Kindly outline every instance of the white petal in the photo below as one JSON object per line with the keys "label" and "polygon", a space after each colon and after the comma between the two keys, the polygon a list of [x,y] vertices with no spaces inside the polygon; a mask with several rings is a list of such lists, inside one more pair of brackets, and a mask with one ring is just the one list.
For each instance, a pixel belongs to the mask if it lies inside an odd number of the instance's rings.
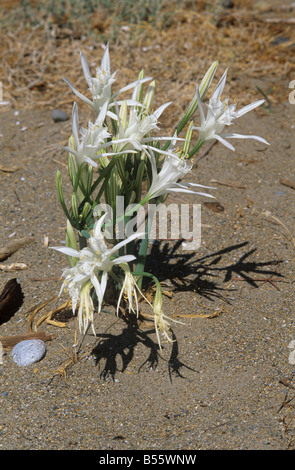
{"label": "white petal", "polygon": [[181,192],[195,195],[199,195],[208,197],[215,198],[215,197],[207,193],[193,191],[193,190],[186,189],[179,187],[180,188],[174,187],[176,188],[170,188],[165,191],[166,192]]}
{"label": "white petal", "polygon": [[105,101],[102,106],[99,112],[99,114],[96,120],[96,123],[99,123],[101,126],[104,121],[106,116],[108,105],[108,101]]}
{"label": "white petal", "polygon": [[136,259],[137,258],[133,255],[124,255],[122,256],[117,258],[113,260],[112,259],[112,264],[117,265],[123,263],[127,263]]}
{"label": "white petal", "polygon": [[90,86],[91,82],[91,76],[87,62],[85,57],[83,53],[81,51],[80,53],[80,58],[83,71],[84,75],[89,86]]}
{"label": "white petal", "polygon": [[105,71],[106,72],[110,73],[110,63],[109,48],[109,44],[107,44],[107,45],[104,52],[101,62],[101,69]]}
{"label": "white petal", "polygon": [[270,145],[264,138],[254,135],[243,135],[235,133],[230,133],[226,134],[222,134],[224,137],[229,138],[234,138],[249,139],[253,139],[266,144],[269,145]]}
{"label": "white petal", "polygon": [[166,155],[170,156],[174,158],[180,158],[176,156],[175,153],[166,151],[153,147],[149,145],[143,145],[143,147],[148,148],[146,149],[152,150],[163,155]]}
{"label": "white petal", "polygon": [[154,111],[153,115],[155,115],[157,119],[158,119],[163,112],[171,103],[172,102],[168,102],[162,105],[156,110]]}
{"label": "white petal", "polygon": [[94,167],[97,167],[98,166],[96,162],[90,158],[86,156],[83,156],[84,161],[88,163]]}
{"label": "white petal", "polygon": [[135,87],[137,85],[145,82],[148,81],[152,80],[152,77],[146,77],[146,78],[139,80],[137,80],[122,88],[112,96],[115,97],[121,93],[122,93],[130,89]]}
{"label": "white petal", "polygon": [[94,229],[94,237],[99,239],[101,236],[101,228],[105,218],[106,218],[107,214],[106,212],[96,223]]}
{"label": "white petal", "polygon": [[82,94],[77,90],[74,87],[68,79],[64,78],[63,79],[76,95],[77,96],[83,101],[89,105],[95,110],[95,108],[93,102]]}
{"label": "white petal", "polygon": [[126,239],[120,242],[113,247],[111,249],[109,253],[110,255],[114,253],[127,244],[133,240],[137,238],[143,238],[145,235],[144,231],[140,233],[135,233],[131,235]]}
{"label": "white petal", "polygon": [[95,289],[99,302],[99,311],[100,311],[103,300],[107,282],[107,273],[104,272],[102,276],[101,283],[100,283],[95,275],[92,275],[91,277],[91,281]]}
{"label": "white petal", "polygon": [[214,138],[220,141],[223,145],[232,150],[235,151],[235,148],[221,136],[217,134],[213,134],[212,137],[213,138]]}
{"label": "white petal", "polygon": [[79,129],[78,110],[77,104],[78,103],[74,102],[72,112],[72,130],[75,143],[77,151],[79,148]]}
{"label": "white petal", "polygon": [[216,189],[216,188],[209,186],[207,186],[195,183],[188,183],[189,186],[200,187],[208,189]]}
{"label": "white petal", "polygon": [[76,157],[79,158],[79,153],[77,151],[70,147],[65,146],[61,146],[61,148],[68,151]]}
{"label": "white petal", "polygon": [[80,252],[69,247],[50,247],[53,249],[57,251],[59,251],[69,256],[77,258],[80,258]]}
{"label": "white petal", "polygon": [[118,105],[122,105],[125,101],[128,106],[136,106],[144,108],[144,105],[138,101],[137,101],[133,99],[128,99],[124,100],[120,100],[118,101],[117,102]]}
{"label": "white petal", "polygon": [[225,85],[227,73],[227,69],[226,69],[223,75],[217,85],[212,95],[212,98],[210,99],[216,100],[216,101],[220,99],[221,96]]}
{"label": "white petal", "polygon": [[108,274],[107,272],[103,272],[101,279],[101,283],[102,297],[102,302],[103,300],[103,299],[105,292],[107,286]]}
{"label": "white petal", "polygon": [[236,113],[237,117],[239,117],[250,111],[255,108],[259,106],[265,102],[265,100],[261,100],[257,101],[245,106],[238,111]]}
{"label": "white petal", "polygon": [[[171,136],[165,137],[158,137],[157,135],[156,140],[158,141],[171,141],[173,145],[175,145],[177,141],[187,141],[187,139],[178,137],[175,137],[171,138]],[[146,137],[142,139],[142,142],[146,142],[153,141],[156,139],[152,139],[151,137]]]}
{"label": "white petal", "polygon": [[118,118],[116,114],[108,110],[106,114],[112,119],[116,121],[118,120]]}

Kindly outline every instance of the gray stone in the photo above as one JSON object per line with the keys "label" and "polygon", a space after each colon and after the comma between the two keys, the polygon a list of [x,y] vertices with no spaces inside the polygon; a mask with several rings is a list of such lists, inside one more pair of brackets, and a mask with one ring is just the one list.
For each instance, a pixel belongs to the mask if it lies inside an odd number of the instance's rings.
{"label": "gray stone", "polygon": [[36,339],[32,340],[25,340],[20,342],[16,344],[12,350],[12,354],[14,362],[15,362],[20,366],[27,366],[34,363],[39,361],[45,356],[46,352],[46,344],[41,340]]}
{"label": "gray stone", "polygon": [[58,109],[54,109],[52,113],[52,118],[54,122],[56,122],[67,121],[69,118],[66,112],[63,111]]}
{"label": "gray stone", "polygon": [[234,6],[232,0],[223,0],[223,6],[226,8],[232,8]]}

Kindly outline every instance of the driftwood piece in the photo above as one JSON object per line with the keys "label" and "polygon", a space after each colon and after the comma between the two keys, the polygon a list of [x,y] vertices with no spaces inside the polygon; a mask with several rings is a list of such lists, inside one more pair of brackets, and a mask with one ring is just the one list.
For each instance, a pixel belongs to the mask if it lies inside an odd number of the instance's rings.
{"label": "driftwood piece", "polygon": [[15,278],[8,281],[4,287],[4,288],[0,295],[0,325],[10,320],[10,319],[16,312],[19,309],[23,302],[24,296],[22,291],[21,286]]}
{"label": "driftwood piece", "polygon": [[280,181],[281,184],[289,187],[293,189],[295,189],[295,181],[291,181],[291,180],[285,178],[281,178]]}
{"label": "driftwood piece", "polygon": [[55,338],[54,336],[40,331],[41,332],[34,332],[23,334],[8,336],[6,336],[0,337],[0,344],[1,342],[4,349],[8,349],[13,347],[18,343],[21,341],[35,339],[39,339],[45,342],[53,340]]}
{"label": "driftwood piece", "polygon": [[8,167],[1,165],[0,166],[0,172],[7,173],[12,173],[18,170],[20,168],[18,167]]}
{"label": "driftwood piece", "polygon": [[34,241],[34,237],[27,236],[21,238],[17,240],[12,240],[8,242],[5,246],[0,248],[0,261],[6,260],[6,259],[19,249],[24,246]]}

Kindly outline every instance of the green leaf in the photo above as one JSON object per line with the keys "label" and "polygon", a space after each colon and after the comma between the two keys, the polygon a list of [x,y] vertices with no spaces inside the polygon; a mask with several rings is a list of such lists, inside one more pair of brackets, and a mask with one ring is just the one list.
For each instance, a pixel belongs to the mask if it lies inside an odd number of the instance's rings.
{"label": "green leaf", "polygon": [[66,206],[64,198],[63,191],[62,177],[60,172],[58,169],[56,177],[56,182],[58,197],[61,205],[68,220],[70,220],[71,224],[74,225],[72,219],[68,210]]}
{"label": "green leaf", "polygon": [[72,213],[75,219],[78,220],[79,218],[78,204],[77,197],[76,193],[72,193],[71,200],[71,207]]}
{"label": "green leaf", "polygon": [[88,231],[84,230],[82,230],[81,233],[81,235],[87,239],[89,239],[91,236]]}

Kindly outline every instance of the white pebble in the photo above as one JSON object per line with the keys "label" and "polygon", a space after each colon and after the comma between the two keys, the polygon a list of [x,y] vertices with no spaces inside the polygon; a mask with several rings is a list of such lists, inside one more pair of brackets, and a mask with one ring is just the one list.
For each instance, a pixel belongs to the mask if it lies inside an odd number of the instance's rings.
{"label": "white pebble", "polygon": [[288,348],[293,349],[293,350],[289,355],[289,363],[293,365],[294,363],[295,365],[295,340],[293,340],[289,343]]}
{"label": "white pebble", "polygon": [[289,363],[293,365],[295,364],[295,348],[289,355]]}
{"label": "white pebble", "polygon": [[45,355],[46,351],[46,347],[45,343],[41,340],[36,339],[34,340],[25,340],[20,342],[12,349],[12,353],[13,359],[19,366],[26,366],[32,364],[41,360]]}

